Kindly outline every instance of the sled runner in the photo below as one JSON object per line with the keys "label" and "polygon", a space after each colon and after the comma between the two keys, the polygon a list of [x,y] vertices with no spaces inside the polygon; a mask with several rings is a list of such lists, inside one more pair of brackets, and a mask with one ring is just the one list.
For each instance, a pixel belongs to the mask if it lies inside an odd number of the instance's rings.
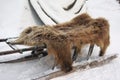
{"label": "sled runner", "polygon": [[[106,64],[110,62],[116,58],[117,58],[117,54],[112,54],[114,55],[105,56],[93,59],[88,60],[83,62],[81,62],[77,65],[73,65],[73,70],[68,73],[64,73],[64,72],[58,69],[54,70],[51,69],[49,73],[48,72],[49,70],[43,73],[45,75],[37,77],[31,80],[47,80],[57,77],[64,75],[66,75],[70,73],[72,73],[78,70],[81,71],[82,71],[93,68],[101,66]],[[7,55],[20,52],[20,53],[24,53],[26,51],[31,51],[31,55],[26,56],[18,59],[7,61],[0,62],[1,63],[13,63],[26,61],[30,60],[39,59],[47,55],[48,55],[47,51],[44,51],[44,48],[46,48],[46,46],[40,46],[38,47],[34,47],[19,49],[15,50],[17,49],[13,48],[15,49],[11,48],[14,50],[4,51],[0,52],[0,56],[5,55]],[[14,37],[10,38],[0,39],[0,42],[5,42],[10,45],[12,45],[9,47],[13,47],[15,44],[14,45],[9,43],[9,42],[6,41],[10,39],[16,38],[17,37]]]}
{"label": "sled runner", "polygon": [[93,68],[102,66],[111,62],[115,59],[117,58],[117,54],[112,54],[114,55],[103,56],[105,57],[100,57],[96,59],[93,59],[89,61],[88,59],[88,61],[84,61],[80,63],[77,63],[79,64],[74,66],[73,64],[73,70],[72,71],[68,73],[64,73],[64,72],[57,69],[57,70],[50,71],[48,74],[48,71],[47,71],[43,73],[45,75],[41,76],[40,76],[36,78],[32,79],[33,80],[50,80],[57,77],[64,76],[71,73],[78,71],[80,72]]}

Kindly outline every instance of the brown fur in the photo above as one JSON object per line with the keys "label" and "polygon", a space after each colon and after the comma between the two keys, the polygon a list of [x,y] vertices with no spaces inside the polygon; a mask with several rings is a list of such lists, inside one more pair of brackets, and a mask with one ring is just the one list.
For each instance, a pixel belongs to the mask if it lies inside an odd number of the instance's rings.
{"label": "brown fur", "polygon": [[[44,43],[47,45],[48,54],[54,54],[57,64],[60,64],[61,65],[61,69],[65,72],[70,72],[68,71],[72,70],[72,66],[71,51],[71,43],[68,39],[68,36],[64,33],[53,28],[48,26],[42,27],[38,27],[34,26],[36,27],[30,27],[26,29],[22,32],[20,36],[14,43],[22,44],[31,46],[40,45]],[[23,39],[24,37],[24,41]]]}
{"label": "brown fur", "polygon": [[[79,28],[84,28],[89,22],[93,20],[87,13],[83,13],[83,14],[77,16],[71,20],[67,22],[60,24],[54,25],[53,27],[59,30],[61,30],[65,32],[67,32],[74,29]],[[74,46],[74,50],[75,48],[74,53],[72,59],[74,60],[77,58],[74,56],[82,51],[80,50],[78,45],[78,47],[76,46]],[[76,40],[76,42],[77,42],[77,41]],[[78,44],[79,44],[79,43],[78,42]]]}
{"label": "brown fur", "polygon": [[[38,45],[40,45],[44,43],[47,45],[48,52],[50,55],[50,53],[54,54],[54,55],[56,59],[57,64],[59,64],[61,65],[61,69],[65,72],[68,72],[73,69],[72,68],[71,52],[70,52],[72,47],[75,46],[77,47],[79,53],[81,51],[81,47],[87,44],[95,44],[99,46],[100,48],[100,54],[98,55],[103,56],[105,53],[106,49],[108,46],[110,42],[109,41],[109,26],[108,21],[103,18],[101,18],[93,19],[88,16],[88,18],[85,18],[85,16],[81,16],[84,18],[82,18],[79,16],[78,16],[76,17],[70,21],[65,23],[52,26],[48,26],[46,25],[43,27],[36,27],[38,26],[30,27],[28,28],[23,31],[20,36],[14,43],[16,43],[33,46]],[[80,19],[82,21],[79,21],[79,17]],[[87,20],[84,20],[85,19]]]}
{"label": "brown fur", "polygon": [[71,38],[73,37],[75,47],[76,45],[78,49],[78,53],[79,52],[81,51],[81,47],[82,47],[87,44],[92,44],[90,45],[95,44],[100,47],[100,52],[99,56],[103,56],[105,53],[106,49],[110,43],[109,38],[109,25],[107,20],[103,18],[96,18],[98,19],[94,19],[87,24],[84,28],[77,28],[72,30],[67,33],[68,34],[72,37]]}
{"label": "brown fur", "polygon": [[71,20],[67,22],[60,24],[54,25],[53,27],[59,30],[65,31],[65,32],[79,27],[80,28],[84,27],[83,26],[84,24],[84,26],[88,24],[92,19],[87,13],[83,13],[83,14],[77,16]]}
{"label": "brown fur", "polygon": [[[84,13],[82,14],[77,16],[71,20],[67,22],[60,24],[58,24],[51,27],[55,27],[54,28],[65,32],[67,32],[74,29],[79,28],[84,28],[91,20],[92,22],[92,18],[86,13]],[[37,30],[38,30],[37,26],[36,26],[32,28],[31,27],[32,31]],[[77,50],[76,48],[76,53],[80,53],[79,47],[78,49],[76,46]],[[25,35],[27,34],[23,32],[21,35],[23,35],[21,36]],[[24,36],[23,39],[25,39]],[[26,41],[28,42],[27,39]],[[41,26],[40,25],[40,27],[41,27]],[[45,26],[44,25],[44,27],[45,27]],[[27,29],[26,30],[27,32]],[[40,43],[39,44],[40,46]]]}

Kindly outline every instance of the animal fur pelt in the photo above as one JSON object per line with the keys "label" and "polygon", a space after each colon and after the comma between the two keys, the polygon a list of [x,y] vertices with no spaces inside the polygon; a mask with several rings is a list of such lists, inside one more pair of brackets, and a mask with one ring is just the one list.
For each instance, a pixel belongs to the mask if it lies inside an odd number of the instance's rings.
{"label": "animal fur pelt", "polygon": [[[109,39],[109,25],[108,21],[104,18],[98,18],[94,19],[90,17],[89,16],[88,14],[81,14],[83,15],[81,18],[81,15],[78,16],[69,21],[62,24],[59,24],[51,26],[49,25],[45,25],[40,27],[36,26],[29,27],[22,32],[17,40],[12,43],[16,43],[21,44],[32,46],[40,45],[44,43],[45,44],[47,45],[48,53],[54,55],[56,60],[56,64],[60,64],[61,66],[61,70],[65,71],[63,72],[68,72],[72,70],[72,63],[71,54],[71,50],[73,46],[77,47],[77,55],[80,52],[82,47],[87,44],[91,44],[93,45],[95,44],[100,47],[100,51],[99,56],[103,56],[104,55],[107,48],[110,42]],[[84,17],[86,17],[87,15],[87,18]],[[65,29],[66,28],[68,29]]]}

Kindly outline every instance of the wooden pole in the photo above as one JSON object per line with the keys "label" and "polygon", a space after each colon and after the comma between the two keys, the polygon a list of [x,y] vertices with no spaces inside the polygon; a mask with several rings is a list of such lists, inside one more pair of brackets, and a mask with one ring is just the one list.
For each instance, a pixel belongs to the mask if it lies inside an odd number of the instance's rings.
{"label": "wooden pole", "polygon": [[[14,53],[27,51],[34,50],[35,48],[36,47],[32,47],[28,48],[20,49],[16,50],[12,50],[4,51],[0,52],[0,56],[1,55],[14,54]],[[40,46],[36,49],[41,49],[45,48],[45,46]]]}

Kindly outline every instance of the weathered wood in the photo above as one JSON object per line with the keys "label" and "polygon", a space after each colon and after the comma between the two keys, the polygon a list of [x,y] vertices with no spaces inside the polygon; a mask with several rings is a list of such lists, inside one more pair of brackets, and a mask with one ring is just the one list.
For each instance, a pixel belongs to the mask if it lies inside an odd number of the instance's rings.
{"label": "weathered wood", "polygon": [[39,59],[48,55],[47,51],[42,51],[38,52],[38,54],[33,54],[22,57],[17,59],[7,61],[3,61],[1,62],[0,60],[0,64],[3,63],[16,63],[26,61],[32,60]]}
{"label": "weathered wood", "polygon": [[97,67],[104,65],[108,63],[117,57],[116,53],[115,55],[113,55],[106,57],[102,57],[96,60],[94,60],[90,62],[85,63],[77,66],[73,67],[73,70],[71,72],[67,73],[65,73],[62,71],[53,72],[53,73],[46,75],[32,80],[49,80],[56,77],[66,75],[70,73],[75,72],[77,70],[83,70]]}
{"label": "weathered wood", "polygon": [[[0,52],[0,57],[2,55],[13,54],[19,52],[30,51],[34,49],[35,49],[35,47],[32,47],[28,48],[20,49],[16,50],[12,50],[4,51]],[[45,48],[45,46],[40,46],[39,49],[41,49]]]}

